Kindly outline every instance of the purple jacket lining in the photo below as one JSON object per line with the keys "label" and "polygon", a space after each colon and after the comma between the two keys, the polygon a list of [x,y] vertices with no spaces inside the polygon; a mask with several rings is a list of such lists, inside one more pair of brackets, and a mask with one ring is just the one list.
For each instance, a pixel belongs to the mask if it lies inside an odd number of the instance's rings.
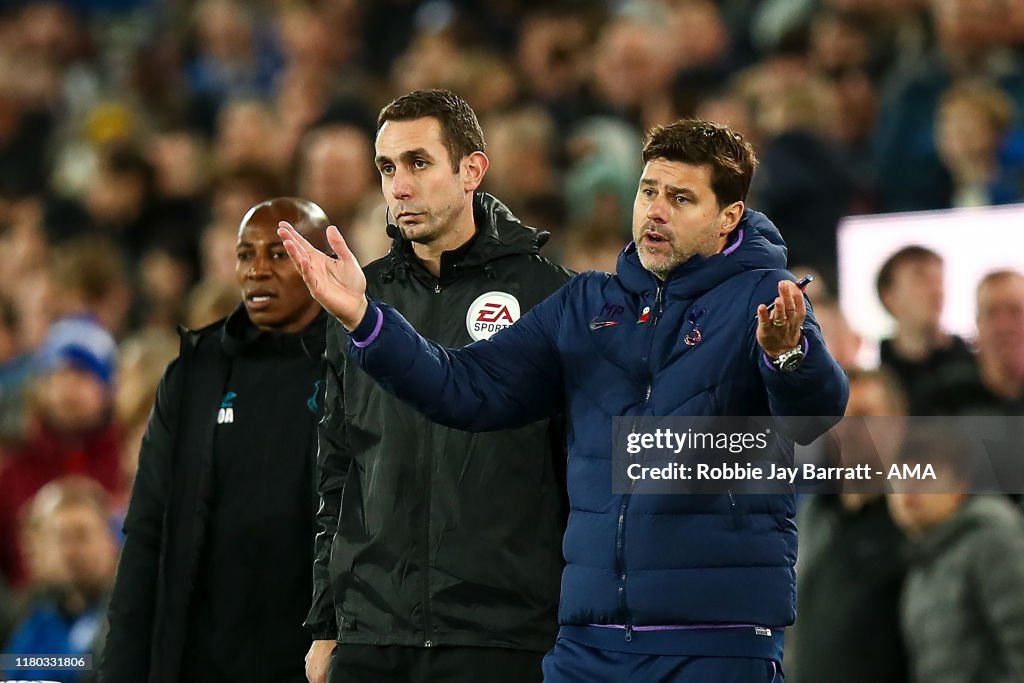
{"label": "purple jacket lining", "polygon": [[359,348],[363,348],[371,344],[377,337],[382,329],[383,319],[383,313],[381,309],[377,307],[377,320],[373,330],[369,336],[365,340],[361,341],[353,340],[354,345]]}
{"label": "purple jacket lining", "polygon": [[[747,628],[761,628],[757,625],[751,624],[698,624],[694,625],[661,625],[633,626],[632,630],[637,632],[652,631],[687,630],[708,629]],[[589,626],[600,628],[605,628],[626,629],[627,625],[613,624],[590,624]]]}

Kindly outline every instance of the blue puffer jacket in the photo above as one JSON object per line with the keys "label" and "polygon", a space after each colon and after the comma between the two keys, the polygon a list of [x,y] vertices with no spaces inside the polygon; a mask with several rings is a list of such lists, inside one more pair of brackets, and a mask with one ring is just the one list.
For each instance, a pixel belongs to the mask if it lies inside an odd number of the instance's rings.
{"label": "blue puffer jacket", "polygon": [[765,362],[756,338],[756,306],[773,301],[780,279],[794,279],[786,269],[786,248],[778,231],[763,214],[747,210],[728,249],[710,258],[695,257],[676,269],[663,284],[641,266],[633,244],[620,255],[616,275],[589,273],[578,276],[508,329],[460,350],[441,349],[422,338],[392,309],[372,304],[350,345],[354,360],[395,394],[442,424],[473,431],[509,428],[564,411],[569,420],[568,484],[571,512],[563,547],[565,560],[559,618],[563,625],[787,626],[795,619],[795,565],[797,550],[793,495],[616,495],[611,492],[612,416],[843,415],[848,394],[847,380],[826,349],[811,312],[804,324],[807,356],[797,371],[782,374]]}

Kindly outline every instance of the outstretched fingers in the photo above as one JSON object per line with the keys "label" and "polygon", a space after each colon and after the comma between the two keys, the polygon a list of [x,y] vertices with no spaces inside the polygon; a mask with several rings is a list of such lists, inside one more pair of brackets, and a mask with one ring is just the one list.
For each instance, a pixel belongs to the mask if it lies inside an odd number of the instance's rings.
{"label": "outstretched fingers", "polygon": [[326,236],[329,244],[341,262],[346,266],[360,267],[357,259],[347,244],[337,227],[332,225],[327,228]]}
{"label": "outstretched fingers", "polygon": [[316,251],[312,245],[287,222],[282,221],[279,225],[278,234],[282,239],[283,245],[292,261],[298,270],[311,294],[319,300],[319,290],[316,264],[311,257],[311,252]]}
{"label": "outstretched fingers", "polygon": [[[283,241],[286,249],[291,256],[293,252],[307,259],[309,258],[309,250],[314,248],[290,223],[283,221],[279,222],[278,235]],[[290,242],[293,249],[289,249]]]}

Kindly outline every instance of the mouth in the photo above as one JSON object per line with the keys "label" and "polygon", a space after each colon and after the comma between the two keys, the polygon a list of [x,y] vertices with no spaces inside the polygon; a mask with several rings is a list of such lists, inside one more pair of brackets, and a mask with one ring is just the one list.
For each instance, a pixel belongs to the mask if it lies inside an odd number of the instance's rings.
{"label": "mouth", "polygon": [[270,305],[277,297],[276,293],[265,291],[256,291],[246,293],[244,297],[248,310],[260,310]]}
{"label": "mouth", "polygon": [[416,212],[402,212],[397,214],[397,220],[401,221],[404,220],[413,220],[422,216],[424,214]]}
{"label": "mouth", "polygon": [[669,241],[667,237],[655,231],[649,229],[644,231],[641,240],[646,243],[657,244],[665,243]]}

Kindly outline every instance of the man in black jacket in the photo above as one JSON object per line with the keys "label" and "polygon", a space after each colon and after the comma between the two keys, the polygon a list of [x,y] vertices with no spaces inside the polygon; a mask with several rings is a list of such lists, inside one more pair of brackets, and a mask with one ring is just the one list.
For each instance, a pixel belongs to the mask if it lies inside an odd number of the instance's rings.
{"label": "man in black jacket", "polygon": [[[438,682],[528,683],[541,680],[540,660],[554,642],[564,519],[561,440],[547,421],[516,430],[474,435],[434,424],[381,389],[372,379],[343,360],[348,335],[335,319],[329,323],[326,413],[320,432],[319,479],[321,499],[314,574],[314,603],[306,623],[317,640],[306,659],[309,681],[323,683],[330,662],[330,681],[339,683]],[[482,131],[470,106],[451,92],[425,89],[399,98],[384,108],[379,116],[375,159],[393,225],[387,226],[394,243],[388,255],[364,268],[371,296],[393,304],[428,336],[444,345],[459,346],[484,338],[509,325],[565,282],[571,274],[538,255],[548,235],[524,226],[496,198],[477,192],[488,166]]]}
{"label": "man in black jacket", "polygon": [[294,221],[309,238],[325,244],[326,216],[319,206],[301,199],[279,198],[253,206],[242,221],[237,242],[236,271],[244,303],[227,319],[183,336],[180,357],[167,368],[142,445],[132,497],[124,525],[126,538],[109,611],[110,630],[98,675],[102,683],[204,683],[208,681],[245,681],[249,683],[305,683],[302,657],[312,640],[301,626],[310,598],[316,501],[314,479],[317,420],[321,412],[324,340],[327,316],[309,294],[274,230],[280,220]]}

